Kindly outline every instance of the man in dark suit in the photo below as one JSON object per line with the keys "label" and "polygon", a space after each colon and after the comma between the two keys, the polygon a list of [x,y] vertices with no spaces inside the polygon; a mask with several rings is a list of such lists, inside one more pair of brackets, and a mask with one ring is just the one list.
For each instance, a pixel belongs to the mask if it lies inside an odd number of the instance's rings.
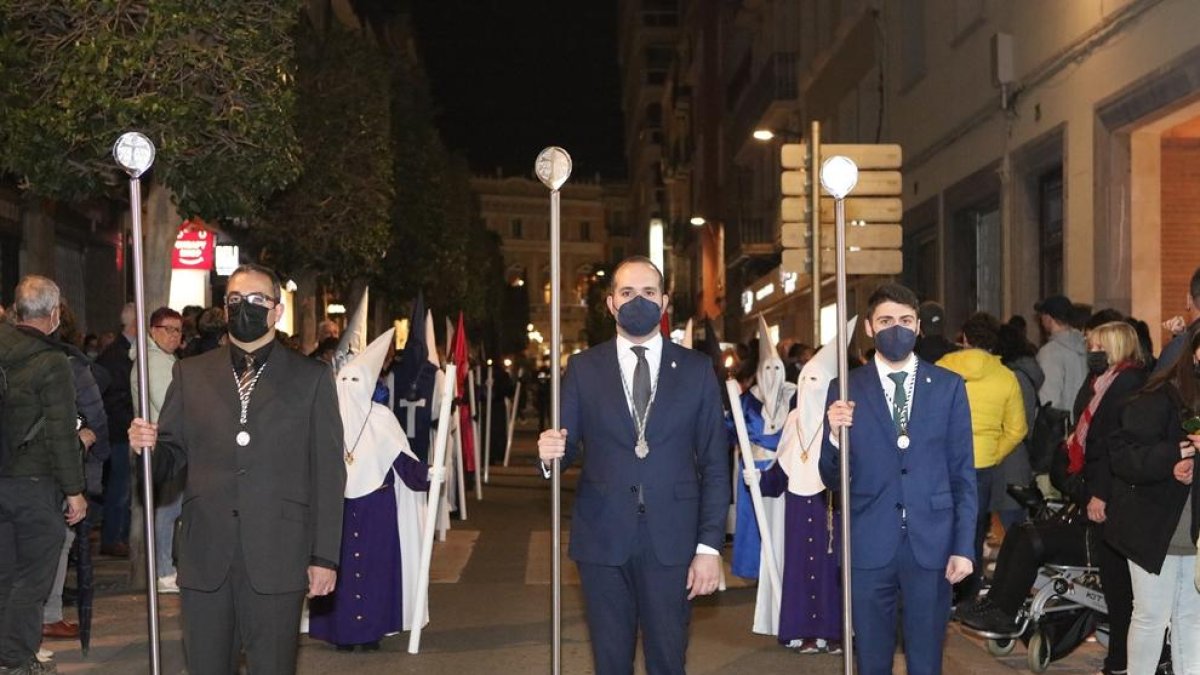
{"label": "man in dark suit", "polygon": [[838,428],[849,427],[853,623],[858,671],[862,675],[891,674],[895,646],[897,605],[903,604],[902,621],[907,671],[910,675],[941,674],[943,641],[950,610],[950,588],[973,570],[974,535],[977,506],[971,420],[964,382],[959,376],[918,358],[912,351],[920,325],[917,298],[908,288],[891,283],[880,286],[869,299],[865,329],[877,347],[873,363],[849,372],[849,401],[839,401],[837,380],[830,385],[828,415],[831,432],[826,438],[819,465],[825,485],[837,487],[840,479]]}
{"label": "man in dark suit", "polygon": [[183,506],[176,540],[187,666],[191,675],[234,673],[243,648],[251,675],[294,673],[302,599],[332,592],[340,553],[345,472],[342,429],[332,373],[326,365],[276,345],[274,325],[282,312],[279,281],[271,270],[255,265],[242,265],[229,277],[226,298],[230,345],[176,363],[157,426],[136,418],[128,431],[133,448],[153,447],[155,476],[162,479],[187,469]]}
{"label": "man in dark suit", "polygon": [[587,451],[574,502],[569,551],[580,572],[597,674],[632,674],[637,634],[640,625],[647,670],[651,675],[684,673],[691,598],[712,593],[718,585],[730,489],[728,453],[719,388],[708,357],[664,340],[658,326],[667,303],[661,273],[649,259],[636,257],[623,261],[614,272],[607,307],[617,320],[617,337],[571,358],[562,386],[560,430],[544,430],[539,439],[539,454],[544,463],[562,457],[564,467],[579,456],[581,442]]}

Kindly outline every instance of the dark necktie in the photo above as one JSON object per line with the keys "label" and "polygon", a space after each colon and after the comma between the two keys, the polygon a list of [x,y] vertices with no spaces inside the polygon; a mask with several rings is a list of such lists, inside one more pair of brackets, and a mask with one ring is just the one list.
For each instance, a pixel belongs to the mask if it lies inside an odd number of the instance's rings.
{"label": "dark necktie", "polygon": [[895,383],[895,392],[893,398],[893,421],[898,431],[904,432],[907,424],[907,393],[904,384],[907,377],[907,372],[902,371],[889,374],[888,377]]}
{"label": "dark necktie", "polygon": [[651,382],[648,362],[645,356],[647,348],[643,346],[633,346],[632,350],[637,358],[637,363],[634,371],[631,392],[637,420],[645,420],[651,395]]}
{"label": "dark necktie", "polygon": [[238,377],[238,385],[239,397],[244,399],[247,395],[255,376],[254,359],[252,355],[247,354],[243,362],[243,368]]}

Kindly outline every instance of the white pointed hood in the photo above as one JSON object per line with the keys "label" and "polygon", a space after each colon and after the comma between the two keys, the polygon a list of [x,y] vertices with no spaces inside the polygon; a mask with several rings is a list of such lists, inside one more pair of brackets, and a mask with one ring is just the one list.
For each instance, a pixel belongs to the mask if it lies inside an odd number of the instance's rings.
{"label": "white pointed hood", "polygon": [[[830,384],[838,375],[836,336],[821,347],[800,371],[797,384],[798,390],[796,407],[788,416],[777,454],[777,460],[789,478],[788,491],[803,496],[811,496],[819,493],[825,489],[817,468],[825,429],[825,407]],[[857,316],[848,321],[846,334],[848,342],[856,328]]]}
{"label": "white pointed hood", "polygon": [[763,433],[769,435],[777,433],[782,429],[790,408],[791,399],[796,390],[795,384],[787,382],[784,362],[779,356],[764,318],[759,314],[759,356],[756,381],[751,393],[763,403],[762,413],[764,421]]}
{"label": "white pointed hood", "polygon": [[349,362],[353,356],[366,350],[368,329],[367,324],[369,292],[369,287],[364,287],[359,301],[342,335],[333,359],[333,366],[336,373]]}

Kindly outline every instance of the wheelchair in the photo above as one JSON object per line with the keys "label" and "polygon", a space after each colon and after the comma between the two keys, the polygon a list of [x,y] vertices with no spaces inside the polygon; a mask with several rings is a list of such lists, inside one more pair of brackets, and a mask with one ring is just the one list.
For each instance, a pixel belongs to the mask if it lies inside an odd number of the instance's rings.
{"label": "wheelchair", "polygon": [[[1046,671],[1051,663],[1070,654],[1091,635],[1095,634],[1098,642],[1106,648],[1108,643],[1107,608],[1100,580],[1098,567],[1045,564],[1040,568],[1030,596],[1018,612],[1015,629],[1009,633],[995,633],[977,630],[964,625],[962,629],[985,639],[988,652],[995,656],[1006,656],[1013,651],[1018,640],[1028,645],[1027,666],[1034,674]],[[1045,499],[1036,486],[1008,485],[1008,493],[1029,512],[1034,521],[1047,519],[1064,507],[1063,503]]]}

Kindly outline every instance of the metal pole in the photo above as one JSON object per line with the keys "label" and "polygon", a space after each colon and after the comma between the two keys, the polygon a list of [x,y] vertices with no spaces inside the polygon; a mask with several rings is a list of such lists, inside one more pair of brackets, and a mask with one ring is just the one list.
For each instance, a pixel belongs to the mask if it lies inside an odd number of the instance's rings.
{"label": "metal pole", "polygon": [[485,417],[484,440],[485,455],[484,464],[484,482],[488,483],[490,479],[491,435],[493,399],[494,368],[491,364],[487,364],[488,376],[486,382],[486,394]]}
{"label": "metal pole", "polygon": [[[142,234],[140,177],[153,164],[155,148],[148,138],[137,132],[126,132],[113,145],[113,157],[129,176],[129,186],[133,249],[135,318],[137,334],[136,346],[139,396],[138,401],[141,415],[146,416],[149,411],[146,320],[143,239]],[[144,499],[144,532],[147,555],[147,598],[150,658],[150,673],[159,675],[161,667],[155,543],[153,470],[151,448],[140,448],[142,461],[142,483]]]}
{"label": "metal pole", "polygon": [[[552,190],[551,195],[551,228],[550,232],[552,297],[551,304],[551,428],[560,429],[561,375],[560,359],[561,349],[561,255],[560,194],[558,190]],[[557,674],[561,672],[561,461],[557,459],[552,462],[552,614],[553,621],[552,636],[552,673]]]}
{"label": "metal pole", "polygon": [[[841,533],[843,625],[844,675],[853,675],[853,637],[851,573],[850,516],[849,500],[850,490],[850,448],[849,429],[843,426],[839,430],[840,459]],[[835,225],[837,328],[839,400],[848,401],[848,370],[847,299],[844,198],[838,198],[835,202]]]}
{"label": "metal pole", "polygon": [[821,190],[818,175],[820,165],[820,122],[812,121],[808,146],[810,155],[809,170],[810,196],[811,250],[812,272],[811,277],[813,325],[812,343],[816,349],[823,343],[821,333],[821,269],[820,194]]}
{"label": "metal pole", "polygon": [[[570,175],[572,164],[569,154],[561,148],[552,146],[541,151],[535,163],[535,174],[550,190],[550,247],[551,289],[550,317],[551,323],[551,401],[550,412],[552,429],[561,429],[560,410],[561,380],[561,255],[560,190]],[[551,462],[552,574],[552,674],[559,675],[561,669],[561,461],[557,458]]]}

